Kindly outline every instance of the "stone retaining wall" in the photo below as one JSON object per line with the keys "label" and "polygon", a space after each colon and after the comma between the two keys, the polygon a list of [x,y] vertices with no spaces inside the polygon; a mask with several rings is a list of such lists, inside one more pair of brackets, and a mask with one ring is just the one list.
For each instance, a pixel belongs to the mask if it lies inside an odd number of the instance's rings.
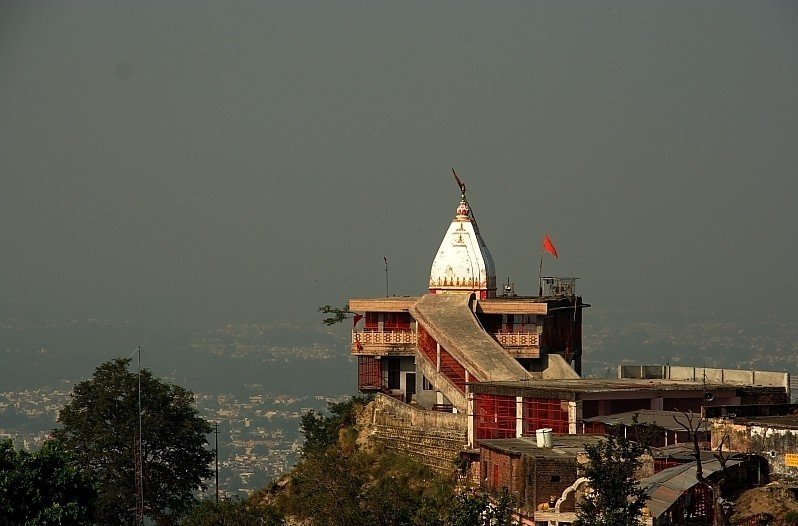
{"label": "stone retaining wall", "polygon": [[385,395],[378,394],[374,401],[368,405],[361,416],[359,423],[364,431],[362,435],[367,441],[390,450],[406,453],[438,472],[448,475],[455,473],[455,461],[467,442],[467,419],[465,414],[444,413],[435,411],[427,411],[401,402]]}

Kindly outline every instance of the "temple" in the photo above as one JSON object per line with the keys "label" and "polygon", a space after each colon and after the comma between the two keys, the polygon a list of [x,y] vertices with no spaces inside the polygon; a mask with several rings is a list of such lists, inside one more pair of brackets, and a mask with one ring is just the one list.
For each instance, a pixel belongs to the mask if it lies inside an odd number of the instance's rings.
{"label": "temple", "polygon": [[[657,526],[685,516],[684,502],[694,503],[694,517],[702,524],[712,522],[713,498],[707,487],[696,483],[691,432],[700,437],[703,448],[727,438],[715,436],[716,421],[689,431],[678,421],[689,413],[700,416],[744,414],[770,415],[769,410],[798,411],[798,406],[789,406],[789,374],[777,372],[729,370],[687,366],[623,365],[614,379],[581,378],[583,311],[589,306],[575,290],[576,278],[535,276],[538,295],[519,296],[509,281],[498,291],[495,265],[466,197],[465,186],[458,180],[461,192],[455,214],[434,257],[425,295],[350,299],[348,308],[355,314],[350,351],[357,359],[359,391],[376,395],[359,420],[369,438],[387,449],[409,453],[434,469],[450,475],[456,464],[461,483],[478,486],[494,495],[506,487],[517,502],[516,519],[525,526],[569,526],[574,522],[581,499],[589,492],[590,481],[583,477],[586,444],[595,444],[615,424],[633,433],[638,420],[658,425],[663,431],[639,475],[650,496],[642,523]],[[738,441],[750,451],[728,462],[735,484],[745,488],[768,481],[767,471],[798,480],[797,453],[788,439],[768,456],[755,453],[767,447],[752,439]],[[710,454],[701,466],[706,477],[720,476],[718,463]],[[547,236],[543,248],[556,256],[556,251]],[[742,432],[754,436],[759,428],[750,426]],[[721,429],[737,429],[738,423],[726,423]]]}
{"label": "temple", "polygon": [[463,184],[458,206],[432,263],[427,294],[417,297],[392,297],[368,299],[350,299],[348,308],[357,315],[352,334],[351,353],[358,358],[358,389],[363,392],[382,392],[409,403],[416,403],[425,408],[450,408],[463,411],[466,407],[466,385],[470,382],[523,380],[533,378],[578,378],[581,371],[582,310],[587,307],[575,290],[575,278],[547,277],[543,281],[545,294],[522,297],[515,294],[514,287],[508,283],[498,295],[494,262],[469,205]]}

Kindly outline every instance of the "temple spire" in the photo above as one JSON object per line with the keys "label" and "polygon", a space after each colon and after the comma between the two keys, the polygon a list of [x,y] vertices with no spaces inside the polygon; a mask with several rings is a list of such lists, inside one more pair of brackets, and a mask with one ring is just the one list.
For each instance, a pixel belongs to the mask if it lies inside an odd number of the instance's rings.
{"label": "temple spire", "polygon": [[466,196],[466,186],[452,168],[453,175],[460,189],[460,201],[454,218],[442,242],[432,265],[429,284],[429,291],[434,294],[467,293],[475,292],[481,298],[494,297],[496,292],[496,277],[493,259],[480,233]]}

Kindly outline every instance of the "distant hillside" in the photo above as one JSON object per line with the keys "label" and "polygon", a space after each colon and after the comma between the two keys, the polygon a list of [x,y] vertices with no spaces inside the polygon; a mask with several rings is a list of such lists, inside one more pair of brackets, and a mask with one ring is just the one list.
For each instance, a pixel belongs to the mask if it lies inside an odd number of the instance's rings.
{"label": "distant hillside", "polygon": [[748,316],[728,316],[721,318],[710,313],[690,312],[659,317],[652,314],[595,311],[586,313],[583,337],[584,355],[583,359],[585,375],[605,376],[607,367],[611,368],[621,363],[682,364],[718,367],[798,372],[798,326],[776,316],[757,321]]}

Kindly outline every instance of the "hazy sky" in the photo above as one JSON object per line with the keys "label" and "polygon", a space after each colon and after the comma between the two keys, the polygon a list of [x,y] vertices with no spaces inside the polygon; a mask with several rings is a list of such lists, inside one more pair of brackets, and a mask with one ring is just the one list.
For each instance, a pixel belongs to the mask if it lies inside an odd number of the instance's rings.
{"label": "hazy sky", "polygon": [[545,273],[581,276],[580,289],[597,308],[738,310],[756,316],[778,312],[795,317],[798,198],[798,2],[687,2],[2,2],[0,17],[0,316],[250,319],[317,319],[316,305],[385,294],[383,256],[389,257],[391,293],[418,294],[425,290],[432,260],[460,197],[450,171],[454,166],[470,190],[470,200],[502,282],[509,276],[522,294],[535,291],[541,237],[548,231],[560,251],[560,260],[546,259]]}

